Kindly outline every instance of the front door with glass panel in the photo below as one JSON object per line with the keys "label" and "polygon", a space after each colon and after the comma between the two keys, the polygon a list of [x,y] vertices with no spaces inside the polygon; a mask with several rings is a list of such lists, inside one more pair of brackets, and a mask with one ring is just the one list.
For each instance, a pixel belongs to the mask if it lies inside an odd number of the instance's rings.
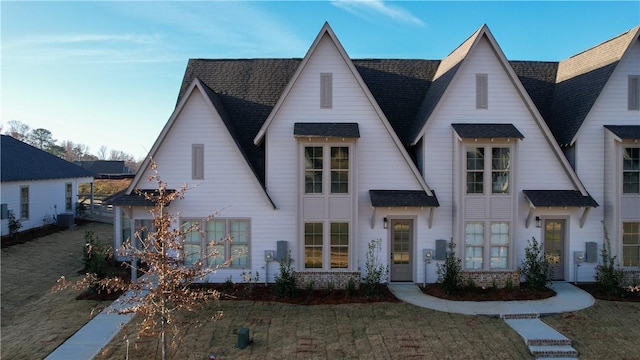
{"label": "front door with glass panel", "polygon": [[412,272],[412,253],[413,231],[413,220],[407,219],[398,219],[394,220],[391,220],[391,254],[390,277],[390,282],[413,281]]}
{"label": "front door with glass panel", "polygon": [[546,219],[544,227],[545,231],[544,240],[544,249],[545,255],[553,270],[553,280],[564,280],[564,255],[565,233],[565,220],[557,219]]}

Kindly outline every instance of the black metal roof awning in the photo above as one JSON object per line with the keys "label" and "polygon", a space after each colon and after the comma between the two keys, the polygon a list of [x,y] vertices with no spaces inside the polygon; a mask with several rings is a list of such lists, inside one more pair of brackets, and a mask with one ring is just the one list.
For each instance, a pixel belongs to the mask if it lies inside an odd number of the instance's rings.
{"label": "black metal roof awning", "polygon": [[353,138],[360,138],[359,127],[357,123],[294,123],[294,137],[330,137]]}
{"label": "black metal roof awning", "polygon": [[[125,192],[118,193],[102,201],[107,204],[118,206],[134,206],[153,207],[157,204],[153,199],[159,195],[159,191],[156,189],[143,189],[139,190],[136,190],[130,194],[125,194]],[[173,189],[166,189],[166,193],[172,193],[176,191]]]}
{"label": "black metal roof awning", "polygon": [[622,140],[636,140],[640,139],[640,125],[604,125],[604,127],[610,131]]}
{"label": "black metal roof awning", "polygon": [[512,138],[523,139],[524,137],[522,133],[512,124],[495,124],[457,123],[451,125],[460,138],[484,139],[499,138]]}
{"label": "black metal roof awning", "polygon": [[526,227],[528,227],[533,217],[533,211],[538,207],[560,207],[564,208],[573,207],[585,208],[582,216],[580,220],[580,227],[582,227],[591,208],[598,207],[598,203],[589,195],[583,195],[580,191],[572,190],[523,190],[523,192],[530,205],[530,210],[526,222]]}
{"label": "black metal roof awning", "polygon": [[433,219],[433,214],[434,208],[439,207],[439,203],[434,192],[430,195],[424,190],[369,190],[369,193],[373,210],[371,225],[372,229],[375,227],[376,209],[385,207],[390,208],[429,208],[428,227],[431,228]]}

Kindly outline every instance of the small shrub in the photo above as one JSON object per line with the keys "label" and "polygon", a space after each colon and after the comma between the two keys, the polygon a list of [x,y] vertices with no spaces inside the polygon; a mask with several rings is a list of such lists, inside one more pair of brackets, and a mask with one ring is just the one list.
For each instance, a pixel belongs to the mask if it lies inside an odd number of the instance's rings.
{"label": "small shrub", "polygon": [[355,295],[357,291],[357,287],[356,280],[352,277],[350,277],[347,283],[346,290],[347,296],[351,297]]}
{"label": "small shrub", "polygon": [[381,247],[382,239],[377,239],[369,242],[366,256],[365,265],[367,275],[363,279],[363,283],[362,285],[364,293],[368,296],[377,295],[379,284],[386,279],[386,275],[388,271],[388,267],[382,264],[379,258],[379,254],[381,251]]}
{"label": "small shrub", "polygon": [[307,284],[306,289],[307,294],[312,294],[313,291],[315,286],[315,282],[312,280]]}
{"label": "small shrub", "polygon": [[290,255],[290,250],[285,256],[285,257],[280,260],[279,265],[280,269],[280,273],[275,276],[274,292],[277,297],[283,297],[294,298],[296,295],[296,281],[294,276],[293,261]]}
{"label": "small shrub", "polygon": [[334,291],[335,285],[334,286],[333,282],[329,282],[327,285],[327,293],[330,294]]}
{"label": "small shrub", "polygon": [[14,212],[9,210],[8,215],[8,228],[9,234],[13,237],[15,237],[22,226],[22,224],[19,219],[16,218]]}
{"label": "small shrub", "polygon": [[223,290],[225,293],[229,293],[233,290],[234,286],[234,284],[231,276],[227,276],[223,284]]}
{"label": "small shrub", "polygon": [[532,239],[527,241],[527,246],[525,249],[525,256],[519,269],[526,283],[534,290],[543,290],[553,279],[553,270],[540,245],[533,236]]}
{"label": "small shrub", "polygon": [[114,260],[113,255],[113,248],[102,243],[93,231],[86,231],[84,237],[86,242],[84,246],[84,271],[87,273],[94,274],[99,278],[103,278],[109,274],[107,274],[109,266],[112,265]]}
{"label": "small shrub", "polygon": [[447,253],[444,264],[437,264],[438,283],[441,283],[442,288],[445,293],[449,294],[457,292],[461,290],[463,281],[460,274],[462,269],[461,263],[461,259],[457,258],[455,254],[455,243],[451,240],[448,245],[449,250]]}
{"label": "small shrub", "polygon": [[624,273],[620,266],[615,264],[617,256],[612,256],[610,242],[607,232],[605,227],[604,234],[604,240],[603,247],[601,251],[602,263],[596,267],[595,278],[599,285],[602,291],[604,291],[607,295],[612,296],[621,295],[623,292],[622,281],[623,283]]}
{"label": "small shrub", "polygon": [[514,286],[512,277],[510,276],[508,276],[505,282],[505,288],[508,290],[512,290]]}

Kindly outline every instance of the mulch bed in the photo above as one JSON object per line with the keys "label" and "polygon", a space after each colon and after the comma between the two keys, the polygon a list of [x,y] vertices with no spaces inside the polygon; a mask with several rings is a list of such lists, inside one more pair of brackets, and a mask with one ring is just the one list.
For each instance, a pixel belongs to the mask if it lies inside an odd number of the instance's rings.
{"label": "mulch bed", "polygon": [[220,292],[222,300],[246,300],[260,302],[278,302],[303,305],[344,304],[381,302],[400,302],[391,292],[386,285],[380,284],[377,288],[374,295],[367,296],[362,290],[356,290],[350,293],[343,289],[315,289],[311,290],[305,289],[298,289],[293,298],[276,296],[273,289],[273,285],[238,283],[231,286],[225,284],[194,284],[193,288],[201,288],[214,289]]}
{"label": "mulch bed", "polygon": [[640,302],[640,292],[620,292],[619,294],[611,295],[608,294],[601,289],[598,283],[578,283],[576,286],[590,293],[595,299],[611,301],[637,302]]}

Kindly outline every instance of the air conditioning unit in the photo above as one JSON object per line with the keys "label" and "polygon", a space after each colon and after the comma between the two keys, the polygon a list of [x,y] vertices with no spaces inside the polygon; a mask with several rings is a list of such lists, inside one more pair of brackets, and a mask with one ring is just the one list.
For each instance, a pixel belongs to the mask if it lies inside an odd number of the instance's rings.
{"label": "air conditioning unit", "polygon": [[72,213],[62,213],[57,215],[57,226],[62,227],[68,228],[73,226],[75,223],[74,214]]}

